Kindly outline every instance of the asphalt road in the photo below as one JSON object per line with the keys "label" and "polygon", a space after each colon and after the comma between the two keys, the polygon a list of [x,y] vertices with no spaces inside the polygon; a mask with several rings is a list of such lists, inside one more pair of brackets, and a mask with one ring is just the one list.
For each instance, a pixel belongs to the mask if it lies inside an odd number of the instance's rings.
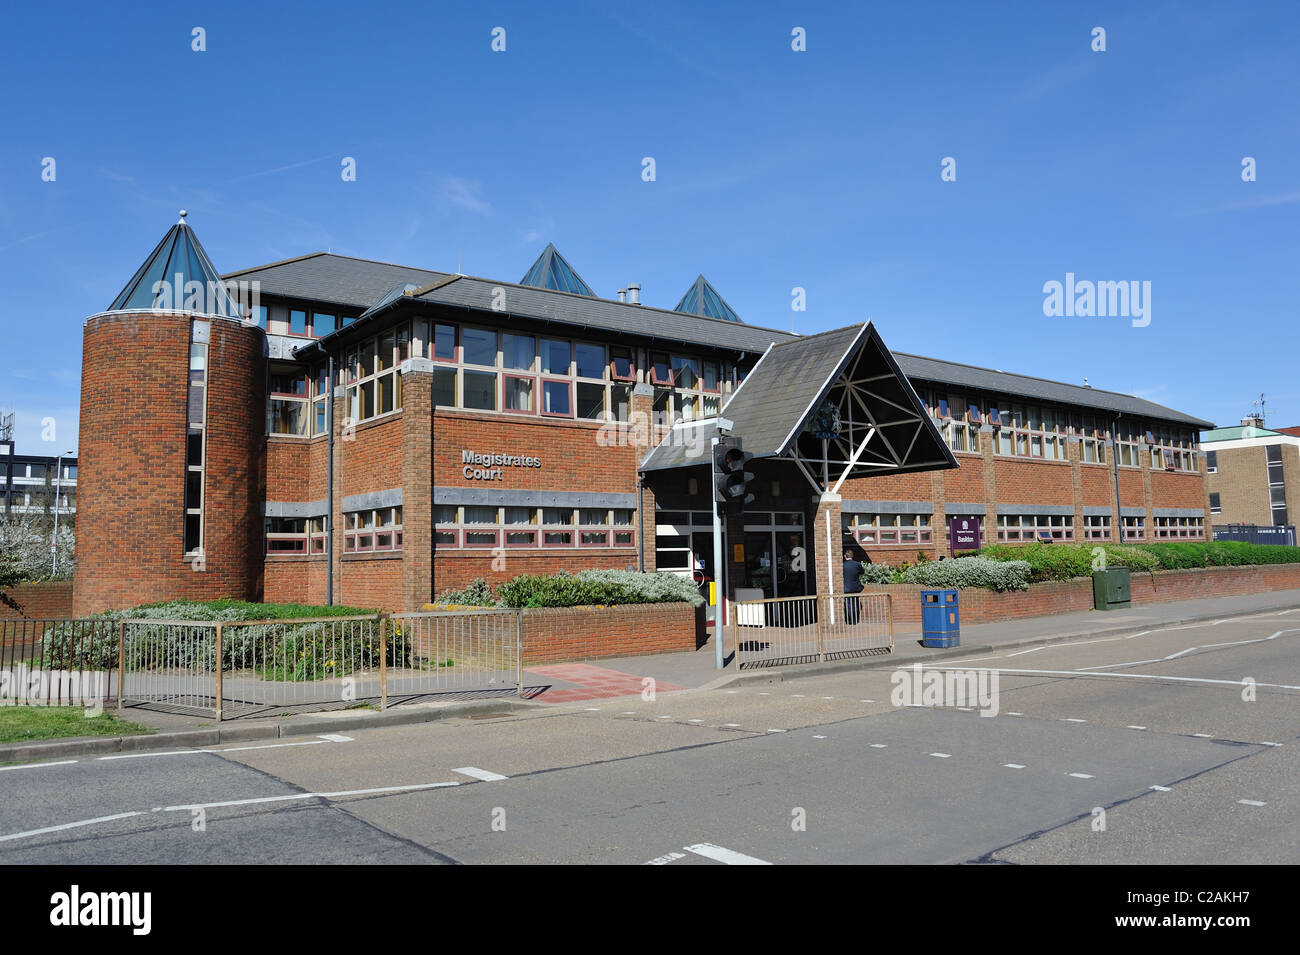
{"label": "asphalt road", "polygon": [[[959,863],[1296,863],[1299,859],[1300,613],[1282,613],[958,658],[934,670],[997,671],[996,697],[945,701],[945,706],[894,706],[894,668],[820,676],[775,683],[536,709],[495,719],[458,720],[174,753],[152,753],[0,768],[0,863],[541,863],[692,864],[888,862]],[[908,670],[898,680],[935,680]]]}

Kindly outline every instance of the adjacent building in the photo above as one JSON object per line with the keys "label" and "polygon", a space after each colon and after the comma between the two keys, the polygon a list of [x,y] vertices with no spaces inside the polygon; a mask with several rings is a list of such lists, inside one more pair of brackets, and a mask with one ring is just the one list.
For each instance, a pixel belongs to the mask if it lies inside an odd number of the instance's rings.
{"label": "adjacent building", "polygon": [[77,478],[77,458],[73,456],[54,456],[17,454],[13,440],[0,440],[0,510],[7,517],[35,514],[53,516],[56,511],[62,521],[72,520],[76,512]]}
{"label": "adjacent building", "polygon": [[1284,526],[1292,523],[1300,502],[1300,428],[1268,430],[1260,417],[1247,416],[1239,426],[1209,430],[1201,438],[1207,461],[1207,507],[1214,525]]}
{"label": "adjacent building", "polygon": [[[843,544],[890,563],[950,553],[948,522],[977,520],[985,542],[1187,539],[1206,536],[1205,464],[1196,436],[1212,423],[1132,396],[891,351],[870,322],[803,337],[746,323],[702,275],[690,283],[673,310],[642,305],[637,282],[601,299],[552,245],[516,283],[318,253],[220,276],[182,217],[108,309],[85,322],[81,421],[80,530],[75,591],[77,613],[183,596],[326,602],[409,610],[471,580],[596,567],[673,571],[784,596],[836,588]],[[711,442],[731,435],[753,454],[750,507],[725,523],[724,567],[714,569]],[[261,297],[237,302],[240,283]],[[208,293],[178,299],[181,286]]]}

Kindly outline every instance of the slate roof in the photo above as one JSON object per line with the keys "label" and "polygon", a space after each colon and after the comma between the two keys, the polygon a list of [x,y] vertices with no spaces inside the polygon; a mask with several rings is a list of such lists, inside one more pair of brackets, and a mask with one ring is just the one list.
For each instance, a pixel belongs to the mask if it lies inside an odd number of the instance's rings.
{"label": "slate roof", "polygon": [[[745,451],[758,457],[780,456],[805,441],[804,456],[820,442],[803,434],[807,420],[861,355],[872,377],[892,373],[894,380],[873,380],[870,390],[884,395],[896,404],[871,401],[874,420],[881,422],[880,435],[901,452],[902,464],[889,473],[909,473],[921,470],[957,467],[957,463],[910,384],[870,322],[790,340],[771,347],[724,406],[720,416],[732,422],[732,433],[743,437]],[[647,471],[709,463],[708,443],[717,433],[717,418],[710,418],[679,429],[646,456],[641,469]],[[898,418],[897,406],[910,407],[918,420],[899,424],[884,424]],[[869,467],[865,460],[858,467]]]}
{"label": "slate roof", "polygon": [[[424,301],[492,313],[492,290],[499,287],[506,289],[506,314],[663,342],[710,346],[755,354],[764,352],[769,345],[799,339],[790,333],[744,323],[520,285],[319,252],[306,256],[228,274],[224,278],[259,279],[263,294],[316,301],[365,311],[397,284],[410,283],[426,289],[437,282],[443,284],[419,297]],[[894,358],[909,379],[1112,412],[1178,423],[1200,430],[1213,429],[1212,423],[1134,396],[903,353],[894,353]],[[321,340],[327,345],[358,328],[357,322]]]}
{"label": "slate roof", "polygon": [[226,279],[259,280],[262,294],[288,298],[298,298],[366,310],[394,286],[407,283],[422,287],[447,276],[447,273],[419,269],[322,252],[226,274]]}
{"label": "slate roof", "polygon": [[980,367],[902,353],[894,353],[899,365],[909,378],[964,388],[1023,397],[1030,401],[1037,400],[1109,411],[1179,423],[1198,429],[1214,428],[1212,423],[1134,396],[1034,377],[997,371]]}

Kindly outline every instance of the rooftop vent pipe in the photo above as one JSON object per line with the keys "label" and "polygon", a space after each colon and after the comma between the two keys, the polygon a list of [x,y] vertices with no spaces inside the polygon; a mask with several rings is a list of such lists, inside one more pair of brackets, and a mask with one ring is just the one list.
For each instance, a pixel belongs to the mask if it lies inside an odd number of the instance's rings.
{"label": "rooftop vent pipe", "polygon": [[630,283],[627,289],[627,302],[630,304],[640,304],[640,293],[641,287],[639,283]]}

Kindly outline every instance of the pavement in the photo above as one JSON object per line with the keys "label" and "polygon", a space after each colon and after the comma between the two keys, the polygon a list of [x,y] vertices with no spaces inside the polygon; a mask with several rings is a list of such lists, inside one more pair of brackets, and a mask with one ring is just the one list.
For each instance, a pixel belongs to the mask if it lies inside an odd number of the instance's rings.
{"label": "pavement", "polygon": [[611,658],[525,669],[526,702],[512,695],[473,700],[460,693],[442,700],[403,704],[382,712],[375,708],[297,714],[270,719],[238,719],[217,724],[203,717],[130,707],[121,715],[156,731],[152,736],[84,738],[0,745],[0,763],[49,758],[264,739],[430,721],[519,710],[531,706],[549,707],[636,696],[651,689],[657,694],[697,690],[715,690],[743,684],[780,682],[836,672],[885,668],[971,656],[991,649],[1044,644],[1290,609],[1300,607],[1300,588],[1234,597],[1217,597],[1146,605],[1111,611],[1086,611],[962,627],[960,647],[941,649],[921,647],[919,631],[896,632],[894,653],[888,655],[738,672],[732,664],[717,671],[712,638],[697,651]]}
{"label": "pavement", "polygon": [[798,680],[725,686],[453,715],[420,725],[381,725],[250,742],[78,757],[0,768],[0,863],[425,863],[806,864],[847,863],[1296,864],[1300,856],[1300,614],[1294,607],[1255,608],[1248,615],[1148,626],[1036,644],[1006,645],[920,662],[924,675],[998,674],[987,700],[949,696],[928,703],[895,697],[916,673],[898,657],[879,668],[808,672]]}

